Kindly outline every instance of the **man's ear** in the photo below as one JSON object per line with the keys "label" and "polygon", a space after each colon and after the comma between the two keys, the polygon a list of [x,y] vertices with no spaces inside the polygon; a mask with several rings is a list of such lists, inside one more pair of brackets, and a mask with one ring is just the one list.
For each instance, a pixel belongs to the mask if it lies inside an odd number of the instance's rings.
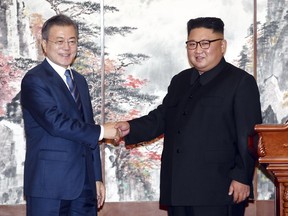
{"label": "man's ear", "polygon": [[46,50],[47,42],[47,41],[43,39],[42,38],[41,44],[42,50],[45,55],[46,55],[46,52],[47,48]]}
{"label": "man's ear", "polygon": [[221,47],[223,55],[226,53],[227,43],[227,42],[224,38],[221,42]]}

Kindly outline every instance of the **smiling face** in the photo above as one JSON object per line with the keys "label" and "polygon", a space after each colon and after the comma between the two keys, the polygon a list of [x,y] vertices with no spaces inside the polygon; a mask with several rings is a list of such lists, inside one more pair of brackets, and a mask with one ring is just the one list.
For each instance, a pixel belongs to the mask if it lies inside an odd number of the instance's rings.
{"label": "smiling face", "polygon": [[[210,48],[206,49],[201,48],[200,44],[197,45],[196,49],[191,50],[187,48],[187,53],[190,64],[194,66],[200,73],[203,73],[210,70],[216,66],[224,55],[226,50],[226,40],[222,39],[224,40],[218,40],[210,43]],[[188,36],[188,41],[194,41],[198,42],[204,40],[213,40],[221,38],[223,38],[223,34],[215,32],[211,29],[201,27],[199,28],[195,28],[191,30]]]}
{"label": "smiling face", "polygon": [[65,68],[72,64],[76,56],[77,50],[77,42],[73,44],[73,43],[70,42],[77,41],[77,33],[75,29],[72,25],[64,26],[53,25],[49,30],[48,39],[46,40],[42,40],[42,46],[46,56],[54,63]]}

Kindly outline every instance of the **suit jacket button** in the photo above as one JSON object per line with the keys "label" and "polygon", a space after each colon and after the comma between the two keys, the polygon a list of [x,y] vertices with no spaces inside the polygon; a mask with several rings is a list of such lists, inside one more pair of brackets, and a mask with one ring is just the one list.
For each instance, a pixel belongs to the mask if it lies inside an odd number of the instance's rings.
{"label": "suit jacket button", "polygon": [[85,157],[86,156],[84,152],[82,155],[82,157]]}
{"label": "suit jacket button", "polygon": [[180,153],[180,149],[178,149],[176,151],[178,155]]}

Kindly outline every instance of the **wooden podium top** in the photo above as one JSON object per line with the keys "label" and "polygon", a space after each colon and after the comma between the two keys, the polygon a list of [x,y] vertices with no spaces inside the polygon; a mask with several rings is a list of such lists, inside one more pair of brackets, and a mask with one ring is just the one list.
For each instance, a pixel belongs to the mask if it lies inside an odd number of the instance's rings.
{"label": "wooden podium top", "polygon": [[258,132],[259,137],[258,146],[258,150],[259,162],[262,163],[288,163],[288,124],[260,124],[255,126],[255,131]]}

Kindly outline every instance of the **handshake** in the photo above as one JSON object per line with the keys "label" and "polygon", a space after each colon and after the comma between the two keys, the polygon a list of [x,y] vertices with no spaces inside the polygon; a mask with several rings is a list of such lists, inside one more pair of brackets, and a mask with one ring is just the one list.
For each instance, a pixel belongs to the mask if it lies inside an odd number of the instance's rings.
{"label": "handshake", "polygon": [[105,139],[109,139],[113,140],[117,143],[125,136],[130,133],[130,126],[128,122],[124,121],[119,121],[121,122],[108,122],[103,125],[104,129],[104,134],[103,138]]}

